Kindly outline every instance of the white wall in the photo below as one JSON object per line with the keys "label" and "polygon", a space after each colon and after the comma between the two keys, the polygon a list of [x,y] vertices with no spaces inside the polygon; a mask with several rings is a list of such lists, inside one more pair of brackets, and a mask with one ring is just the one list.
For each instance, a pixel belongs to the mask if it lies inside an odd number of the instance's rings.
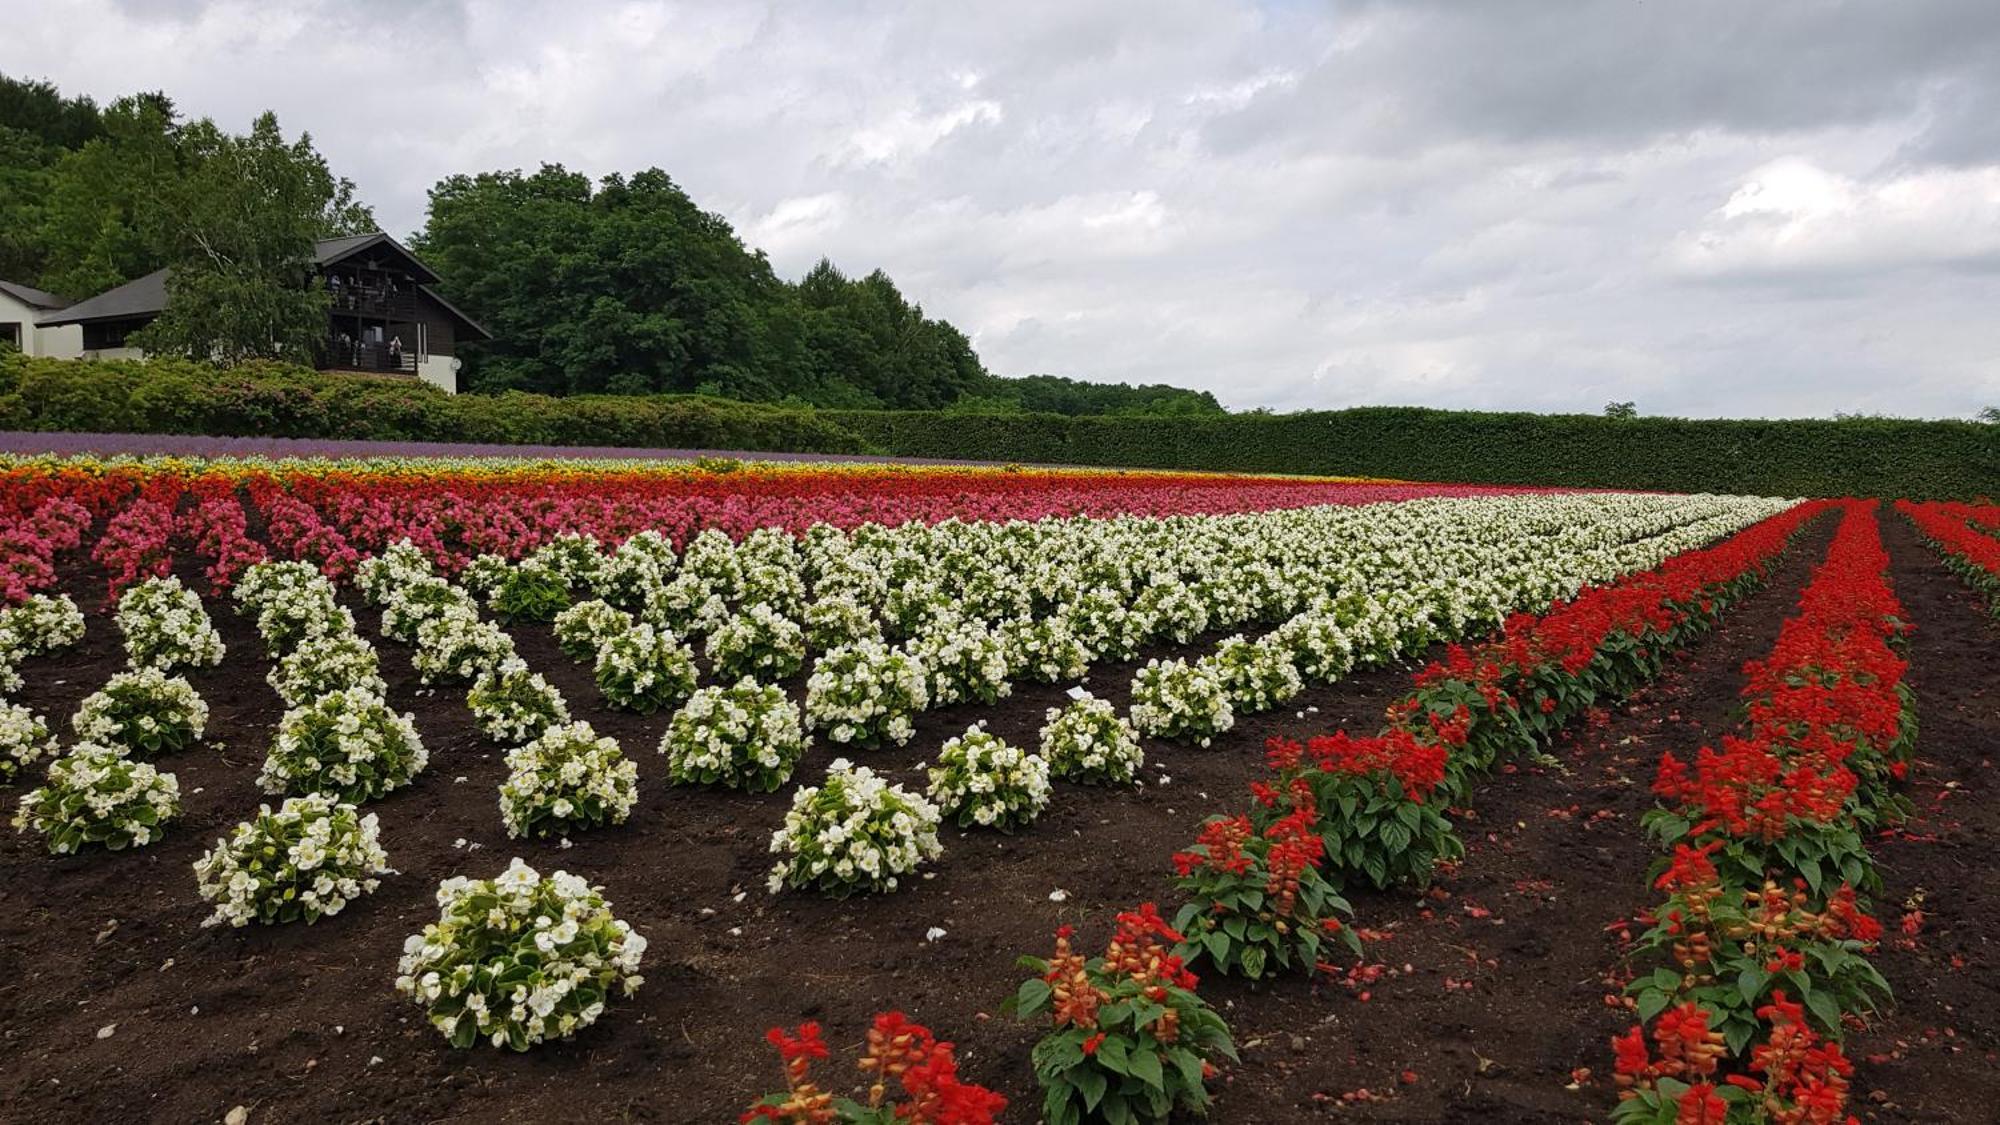
{"label": "white wall", "polygon": [[40,350],[38,354],[52,358],[74,359],[83,356],[82,339],[82,325],[41,326],[37,331]]}
{"label": "white wall", "polygon": [[431,355],[419,361],[417,374],[423,381],[439,387],[447,393],[456,394],[458,387],[457,362],[454,356]]}
{"label": "white wall", "polygon": [[21,351],[30,356],[74,357],[81,349],[81,327],[72,325],[53,328],[39,328],[36,323],[37,318],[43,311],[22,302],[0,290],[0,322],[13,322],[21,325],[20,336]]}

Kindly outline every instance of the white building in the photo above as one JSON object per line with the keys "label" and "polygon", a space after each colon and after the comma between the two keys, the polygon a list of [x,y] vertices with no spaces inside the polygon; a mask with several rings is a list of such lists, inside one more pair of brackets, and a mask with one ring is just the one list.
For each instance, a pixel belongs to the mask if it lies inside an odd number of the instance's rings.
{"label": "white building", "polygon": [[[454,353],[460,341],[491,339],[487,331],[432,290],[439,276],[387,234],[377,233],[319,241],[313,265],[332,297],[327,333],[317,366],[321,369],[410,376],[456,393],[459,362]],[[144,353],[126,343],[128,336],[154,319],[168,305],[167,270],[159,270],[75,304],[31,287],[0,281],[0,340],[10,340],[27,355],[60,358],[140,358]]]}

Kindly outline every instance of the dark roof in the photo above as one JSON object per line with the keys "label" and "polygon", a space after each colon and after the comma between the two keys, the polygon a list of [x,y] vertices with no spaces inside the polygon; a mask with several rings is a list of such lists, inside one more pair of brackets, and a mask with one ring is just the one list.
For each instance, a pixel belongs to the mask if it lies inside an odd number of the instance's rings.
{"label": "dark roof", "polygon": [[57,325],[130,319],[153,316],[164,308],[166,301],[166,272],[163,268],[87,299],[41,317],[38,322],[44,325]]}
{"label": "dark roof", "polygon": [[19,301],[32,307],[45,310],[60,309],[70,304],[67,300],[49,292],[17,283],[0,280],[0,292],[4,292]]}
{"label": "dark roof", "polygon": [[382,232],[369,233],[319,241],[316,246],[315,263],[321,266],[330,265],[361,255],[363,251],[375,250],[369,257],[381,257],[386,253],[403,259],[406,266],[419,283],[435,283],[441,279],[410,251],[394,239]]}
{"label": "dark roof", "polygon": [[483,340],[493,340],[492,334],[480,324],[446,300],[428,285],[420,285],[419,289],[455,318],[463,326]]}
{"label": "dark roof", "polygon": [[[167,299],[166,272],[164,268],[67,307],[60,305],[43,306],[61,310],[38,320],[42,325],[53,325],[131,319],[154,316],[164,309]],[[392,254],[402,259],[420,283],[433,283],[441,279],[407,249],[384,233],[378,232],[317,241],[313,261],[322,268],[379,248],[377,256]],[[420,284],[430,296],[482,337],[492,338],[484,329]]]}

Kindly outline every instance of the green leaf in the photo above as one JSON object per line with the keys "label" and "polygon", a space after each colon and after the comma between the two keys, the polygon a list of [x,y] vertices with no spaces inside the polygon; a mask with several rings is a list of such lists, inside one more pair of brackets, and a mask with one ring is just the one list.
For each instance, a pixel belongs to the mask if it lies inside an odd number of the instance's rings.
{"label": "green leaf", "polygon": [[1143,1049],[1133,1054],[1129,1060],[1129,1072],[1134,1077],[1157,1089],[1164,1089],[1164,1077],[1158,1057],[1149,1050]]}

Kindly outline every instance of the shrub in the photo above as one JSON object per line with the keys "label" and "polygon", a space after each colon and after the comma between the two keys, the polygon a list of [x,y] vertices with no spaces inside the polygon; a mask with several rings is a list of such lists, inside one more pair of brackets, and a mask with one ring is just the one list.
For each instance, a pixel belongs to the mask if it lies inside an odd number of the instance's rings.
{"label": "shrub", "polygon": [[267,560],[251,564],[240,573],[232,590],[232,596],[239,614],[255,618],[271,605],[293,598],[306,591],[330,584],[317,567],[310,563],[296,560]]}
{"label": "shrub", "polygon": [[69,595],[34,594],[18,605],[0,612],[0,649],[16,651],[29,656],[45,655],[80,642],[86,630],[85,618]]}
{"label": "shrub", "polygon": [[347,904],[377,889],[380,875],[392,872],[378,838],[377,817],[320,793],[286,799],[276,811],[261,804],[256,819],[240,823],[194,864],[200,895],[216,907],[202,925],[242,927],[253,921],[271,924],[302,920],[308,923],[340,912]]}
{"label": "shrub", "polygon": [[456,576],[456,583],[477,596],[490,596],[496,590],[512,571],[512,564],[503,556],[490,553],[482,553],[469,560]]}
{"label": "shrub", "polygon": [[50,764],[46,785],[25,794],[13,822],[19,831],[40,831],[51,854],[72,854],[93,843],[115,850],[146,845],[163,833],[164,825],[180,814],[179,789],[175,776],[128,757],[121,749],[83,741]]}
{"label": "shrub", "polygon": [[553,634],[561,650],[573,660],[594,663],[601,645],[610,638],[631,631],[637,623],[633,615],[617,608],[603,600],[593,599],[575,603],[558,614],[553,621]]}
{"label": "shrub", "polygon": [[425,1009],[429,1021],[456,1047],[468,1047],[481,1039],[519,1051],[550,1038],[566,1038],[599,1019],[616,986],[628,997],[644,983],[638,972],[647,941],[614,915],[599,889],[560,870],[545,878],[517,857],[503,874],[491,880],[447,879],[438,888],[439,919],[405,941],[396,989]]}
{"label": "shrub", "polygon": [[1164,738],[1191,740],[1206,748],[1215,735],[1228,731],[1234,724],[1234,712],[1223,682],[1208,668],[1179,659],[1162,662],[1154,658],[1135,674],[1131,692],[1131,723],[1141,733]]}
{"label": "shrub", "polygon": [[718,678],[731,681],[747,677],[768,681],[782,680],[796,674],[803,664],[806,650],[803,630],[798,624],[768,605],[759,603],[751,606],[726,621],[708,636],[706,653]]}
{"label": "shrub", "polygon": [[1151,636],[1165,638],[1182,645],[1190,644],[1209,628],[1210,614],[1207,605],[1190,589],[1177,581],[1168,581],[1146,587],[1134,601],[1134,611],[1149,628]]}
{"label": "shrub", "polygon": [[258,780],[267,793],[324,793],[352,803],[362,803],[408,784],[426,765],[429,758],[410,716],[395,714],[381,698],[363,690],[351,689],[328,694],[287,712]]}
{"label": "shrub", "polygon": [[71,723],[79,740],[119,747],[146,759],[183,750],[202,738],[209,711],[205,702],[188,681],[149,667],[138,671],[115,674],[101,690],[83,700]]}
{"label": "shrub", "polygon": [[454,609],[435,616],[420,626],[412,664],[423,684],[462,683],[494,670],[517,655],[512,637],[497,626],[479,619],[473,611]]}
{"label": "shrub", "polygon": [[912,638],[905,647],[927,672],[931,706],[942,706],[973,702],[992,704],[1012,693],[1007,648],[1001,637],[980,621],[952,618],[938,621]]}
{"label": "shrub", "polygon": [[1335,916],[1352,912],[1321,872],[1323,845],[1316,826],[1317,813],[1309,795],[1293,804],[1292,811],[1260,832],[1247,816],[1208,818],[1195,845],[1173,857],[1178,874],[1177,889],[1189,899],[1175,917],[1175,927],[1185,934],[1188,961],[1204,958],[1222,972],[1254,979],[1283,970],[1300,969],[1310,972],[1322,963],[1321,944],[1327,937],[1339,935],[1357,957],[1361,951],[1357,936]]}
{"label": "shrub", "polygon": [[266,679],[288,708],[302,706],[323,695],[356,688],[378,696],[386,695],[387,687],[379,672],[379,657],[374,647],[356,633],[349,631],[311,637],[278,659]]}
{"label": "shrub", "polygon": [[534,740],[507,753],[509,775],[500,788],[500,809],[510,836],[546,835],[570,829],[625,823],[636,800],[637,765],[626,758],[614,738],[598,736],[588,722],[551,726]]}
{"label": "shrub", "polygon": [[430,577],[418,577],[396,587],[388,594],[382,615],[381,630],[383,635],[406,644],[417,643],[422,625],[453,610],[477,616],[477,605],[463,590],[441,579]]}
{"label": "shrub", "polygon": [[721,594],[714,591],[701,575],[684,571],[665,584],[649,588],[640,608],[640,620],[659,629],[690,638],[703,636],[722,626],[731,617],[727,602]]}
{"label": "shrub", "polygon": [[1170,950],[1185,940],[1148,903],[1118,916],[1118,925],[1104,956],[1087,959],[1071,950],[1072,927],[1059,928],[1053,958],[1023,957],[1019,966],[1034,973],[1006,1003],[1005,1009],[1023,1020],[1046,1016],[1053,1028],[1030,1051],[1034,1073],[1045,1094],[1041,1118],[1050,1125],[1075,1125],[1082,1121],[1159,1122],[1179,1113],[1203,1116],[1211,1101],[1205,1083],[1214,1076],[1217,1060],[1238,1058],[1225,1021],[1195,993],[1197,980]]}
{"label": "shrub", "polygon": [[676,784],[716,784],[758,792],[773,792],[789,780],[806,747],[799,711],[780,688],[745,679],[732,687],[709,687],[696,691],[670,721],[659,748],[667,758],[669,781]]}
{"label": "shrub", "polygon": [[[1304,745],[1276,738],[1266,744],[1282,792],[1294,792],[1303,786],[1320,812],[1319,828],[1328,865],[1339,882],[1358,877],[1379,890],[1400,884],[1427,885],[1437,863],[1456,858],[1464,852],[1452,826],[1432,799],[1445,777],[1448,756],[1445,746],[1394,730],[1377,738],[1355,738],[1344,732],[1312,738]],[[1260,829],[1269,827],[1267,815],[1257,811]]]}
{"label": "shrub", "polygon": [[927,795],[945,815],[955,817],[960,827],[987,826],[1009,831],[1032,822],[1049,803],[1049,764],[1039,756],[1012,746],[976,723],[962,735],[947,740],[939,752],[936,765],[928,770],[930,782]]}
{"label": "shrub", "polygon": [[1234,711],[1248,713],[1268,711],[1296,697],[1303,689],[1303,680],[1284,647],[1263,641],[1252,642],[1237,634],[1220,642],[1214,652],[1199,663],[1220,682]]}
{"label": "shrub", "polygon": [[804,613],[804,625],[808,647],[814,651],[822,652],[868,640],[879,641],[883,640],[880,622],[867,607],[849,594],[833,594],[823,596],[807,604]]}
{"label": "shrub", "polygon": [[428,557],[408,539],[403,539],[357,565],[354,582],[370,605],[386,607],[393,597],[404,588],[421,579],[434,577],[434,569]]}
{"label": "shrub", "polygon": [[1088,670],[1091,653],[1061,618],[1039,618],[1015,618],[1002,623],[998,631],[1005,645],[1010,673],[1036,682],[1053,683],[1081,678]]}
{"label": "shrub", "polygon": [[552,569],[570,589],[591,589],[606,562],[602,544],[590,535],[566,532],[556,535],[528,556],[530,561]]}
{"label": "shrub", "polygon": [[224,656],[224,644],[203,609],[198,595],[186,589],[177,577],[162,578],[150,578],[127,589],[120,598],[114,619],[124,636],[125,649],[134,667],[149,666],[170,672],[182,667],[216,666]]}
{"label": "shrub", "polygon": [[268,602],[257,613],[255,625],[268,653],[281,654],[314,638],[355,631],[355,622],[351,612],[337,603],[334,588],[322,579],[318,585],[301,588],[288,596]]}
{"label": "shrub", "polygon": [[1302,678],[1322,684],[1335,682],[1348,673],[1357,662],[1355,644],[1347,629],[1332,615],[1308,612],[1290,618],[1265,638],[1263,643],[1282,648]]}
{"label": "shrub", "polygon": [[546,563],[530,559],[513,566],[490,592],[489,604],[501,621],[512,623],[516,621],[549,622],[571,602],[568,584],[561,573]]}
{"label": "shrub", "polygon": [[692,693],[698,680],[692,654],[669,633],[659,632],[649,625],[641,625],[606,642],[599,651],[595,666],[595,681],[606,699],[615,706],[645,714],[680,705]]}
{"label": "shrub", "polygon": [[1087,695],[1062,708],[1049,708],[1040,736],[1041,755],[1048,763],[1053,777],[1081,783],[1126,785],[1134,782],[1146,758],[1135,732],[1110,703]]}
{"label": "shrub", "polygon": [[497,667],[481,673],[467,694],[467,703],[486,738],[500,744],[514,746],[533,740],[551,727],[568,722],[570,717],[566,702],[561,693],[542,676],[529,670],[525,662],[517,658],[510,658]]}
{"label": "shrub", "polygon": [[830,650],[817,663],[807,685],[805,712],[807,728],[822,731],[832,742],[874,748],[886,740],[902,746],[914,735],[914,718],[929,702],[924,669],[913,656],[876,641],[864,641]]}
{"label": "shrub", "polygon": [[43,718],[25,706],[0,702],[0,784],[9,784],[25,769],[30,767],[43,758],[57,754],[58,747]]}
{"label": "shrub", "polygon": [[770,871],[769,890],[774,894],[786,887],[815,890],[840,899],[855,893],[895,890],[900,877],[912,874],[920,864],[943,854],[937,835],[941,814],[927,799],[884,781],[870,770],[836,758],[821,785],[799,788],[782,827],[773,834],[770,851],[784,855]]}

